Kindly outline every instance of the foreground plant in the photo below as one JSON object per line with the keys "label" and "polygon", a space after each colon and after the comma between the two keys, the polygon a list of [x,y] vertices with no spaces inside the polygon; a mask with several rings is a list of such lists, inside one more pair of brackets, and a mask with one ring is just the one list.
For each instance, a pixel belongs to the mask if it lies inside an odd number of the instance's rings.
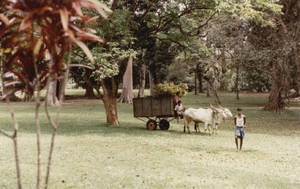
{"label": "foreground plant", "polygon": [[[46,89],[49,93],[49,87],[51,82],[59,80],[66,80],[69,69],[69,58],[65,63],[64,61],[73,44],[78,45],[92,62],[94,62],[91,52],[83,42],[87,40],[102,42],[102,38],[92,34],[93,30],[83,27],[87,23],[96,23],[96,18],[91,18],[84,15],[81,8],[96,9],[102,17],[107,18],[104,10],[109,11],[107,7],[96,0],[11,0],[0,3],[0,18],[1,54],[1,60],[5,92],[2,96],[8,103],[13,121],[13,135],[1,129],[1,133],[13,139],[17,171],[18,184],[18,188],[22,188],[21,175],[19,163],[17,138],[18,128],[18,124],[9,102],[10,95],[19,90],[24,91],[27,99],[35,98],[35,118],[37,141],[37,188],[41,188],[41,158],[39,110],[41,103],[40,94],[41,90]],[[52,135],[51,144],[48,157],[47,170],[44,187],[47,188],[49,179],[51,162],[54,145],[54,141],[58,125],[58,121],[61,105],[57,109],[56,117],[52,119],[45,102],[45,110],[49,121],[52,127]],[[57,77],[61,72],[65,72],[64,77]]]}

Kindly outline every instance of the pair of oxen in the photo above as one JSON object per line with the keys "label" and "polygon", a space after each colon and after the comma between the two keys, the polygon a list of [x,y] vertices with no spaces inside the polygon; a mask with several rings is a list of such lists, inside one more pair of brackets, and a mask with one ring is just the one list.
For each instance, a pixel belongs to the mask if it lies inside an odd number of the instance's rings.
{"label": "pair of oxen", "polygon": [[211,135],[210,131],[212,126],[212,134],[217,133],[218,127],[219,124],[225,121],[225,119],[232,117],[232,113],[231,112],[228,108],[224,108],[219,105],[218,104],[219,108],[216,108],[210,104],[210,108],[196,108],[198,109],[193,108],[189,108],[185,109],[183,113],[184,121],[184,132],[185,132],[187,127],[188,133],[190,133],[191,135],[190,129],[190,125],[193,121],[195,124],[195,128],[196,132],[200,131],[199,127],[199,123],[204,123],[204,132],[206,133],[207,129],[209,131],[209,135]]}

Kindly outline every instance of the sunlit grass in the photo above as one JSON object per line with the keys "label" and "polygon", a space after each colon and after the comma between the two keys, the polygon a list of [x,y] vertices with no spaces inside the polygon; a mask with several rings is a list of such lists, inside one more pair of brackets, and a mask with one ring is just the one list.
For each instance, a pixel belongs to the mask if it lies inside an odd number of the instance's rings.
{"label": "sunlit grass", "polygon": [[[228,107],[234,115],[236,107],[242,107],[247,118],[247,129],[242,152],[236,152],[233,134],[233,119],[228,120],[219,127],[218,135],[211,136],[194,133],[190,135],[183,132],[183,120],[178,124],[172,120],[169,131],[149,131],[145,129],[145,123],[133,117],[132,104],[118,104],[118,113],[121,127],[107,126],[105,111],[101,101],[74,100],[65,102],[60,117],[59,127],[56,139],[49,188],[63,189],[68,188],[91,188],[186,188],[300,188],[300,182],[300,138],[300,110],[299,103],[295,102],[281,115],[261,110],[267,100],[267,96],[258,95],[242,94],[239,101],[235,101],[235,95],[222,93],[220,96],[223,106]],[[36,140],[34,120],[34,103],[12,103],[20,126],[20,131],[18,136],[22,176],[24,188],[35,188],[36,178]],[[1,173],[0,188],[8,189],[17,188],[12,141],[0,134],[0,169]],[[51,130],[42,107],[41,110],[43,175],[45,175],[45,167],[50,141]],[[195,95],[189,94],[181,99],[186,107],[208,107],[209,103],[215,104],[213,98],[209,98],[204,94]],[[10,116],[5,103],[1,103],[0,110],[1,128],[10,131],[11,123]],[[55,115],[54,107],[49,109]],[[204,131],[202,124],[200,130]],[[77,91],[79,96],[82,92]]]}

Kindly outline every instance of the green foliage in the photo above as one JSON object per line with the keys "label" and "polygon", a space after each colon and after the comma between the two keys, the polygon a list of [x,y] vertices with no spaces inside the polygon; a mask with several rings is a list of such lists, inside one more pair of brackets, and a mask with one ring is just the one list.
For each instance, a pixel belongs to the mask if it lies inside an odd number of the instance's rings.
{"label": "green foliage", "polygon": [[270,13],[281,14],[281,12],[282,6],[278,4],[279,0],[254,0],[256,1],[243,0],[242,1],[232,0],[228,1],[220,0],[216,2],[218,3],[218,5],[217,9],[218,9],[223,12],[227,13],[235,17],[236,17],[247,20],[251,20],[258,24],[260,24],[263,26],[275,26],[275,18],[272,16],[270,16]]}
{"label": "green foliage", "polygon": [[[133,21],[131,13],[128,9],[116,9],[113,13],[108,16],[108,19],[99,19],[99,25],[89,25],[99,36],[103,36],[106,41],[104,45],[92,43],[91,42],[89,46],[93,55],[95,60],[95,64],[91,64],[81,52],[77,52],[76,49],[73,52],[74,56],[72,57],[74,62],[78,62],[86,64],[95,68],[92,75],[95,80],[99,81],[107,77],[111,78],[119,74],[121,65],[131,56],[135,57],[136,53],[134,49],[130,47],[135,39],[132,34],[131,30],[137,27]],[[85,12],[90,16],[96,16],[96,11]]]}
{"label": "green foliage", "polygon": [[154,91],[153,96],[156,97],[174,96],[176,95],[180,97],[185,96],[187,93],[188,88],[187,84],[183,83],[176,85],[172,82],[168,82],[170,83],[161,83],[154,86]]}

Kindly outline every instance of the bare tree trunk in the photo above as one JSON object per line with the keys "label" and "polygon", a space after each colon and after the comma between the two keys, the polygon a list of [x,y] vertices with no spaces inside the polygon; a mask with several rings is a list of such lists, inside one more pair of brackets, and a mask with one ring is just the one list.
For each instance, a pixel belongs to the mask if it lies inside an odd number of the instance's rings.
{"label": "bare tree trunk", "polygon": [[132,67],[132,63],[133,59],[131,55],[128,60],[126,70],[123,76],[123,83],[122,92],[120,98],[119,97],[118,102],[133,103],[133,90]]}
{"label": "bare tree trunk", "polygon": [[94,92],[94,88],[90,85],[86,85],[86,88],[84,97],[88,99],[95,99],[96,97],[95,93]]}
{"label": "bare tree trunk", "polygon": [[299,53],[299,49],[296,41],[289,37],[291,35],[287,34],[289,33],[287,25],[285,24],[283,20],[281,15],[280,15],[276,18],[278,18],[279,22],[281,25],[283,29],[284,34],[288,37],[292,44],[295,58],[296,64],[297,66],[298,76],[296,81],[299,88],[300,84],[300,64]]}
{"label": "bare tree trunk", "polygon": [[273,70],[272,84],[268,102],[264,108],[264,110],[272,110],[276,113],[281,113],[285,105],[284,103],[284,99],[282,97],[282,90],[281,85],[282,81],[281,79],[281,75],[280,71],[276,69],[277,66],[275,62],[273,62],[273,66],[272,70]]}
{"label": "bare tree trunk", "polygon": [[195,71],[194,76],[194,82],[195,90],[194,95],[198,95],[198,91],[197,78],[197,74]]}
{"label": "bare tree trunk", "polygon": [[281,113],[283,108],[284,108],[284,103],[282,97],[281,91],[279,86],[277,82],[273,80],[268,102],[266,106],[265,105],[264,110],[272,110],[276,113]]}
{"label": "bare tree trunk", "polygon": [[101,81],[101,85],[104,93],[103,96],[103,100],[102,98],[105,107],[106,113],[106,119],[108,124],[117,125],[119,125],[117,110],[117,104],[116,95],[117,87],[114,78],[106,78],[102,80]]}
{"label": "bare tree trunk", "polygon": [[140,83],[139,87],[138,96],[140,98],[144,97],[144,93],[146,80],[146,65],[144,64],[142,64],[142,66],[140,74]]}
{"label": "bare tree trunk", "polygon": [[152,96],[154,89],[154,80],[150,71],[149,72],[149,80],[150,92],[150,96]]}
{"label": "bare tree trunk", "polygon": [[20,162],[18,148],[18,140],[17,136],[18,132],[18,127],[19,129],[18,123],[16,119],[13,111],[10,102],[9,98],[6,99],[9,109],[10,109],[10,113],[13,121],[13,134],[10,134],[6,132],[0,128],[0,133],[1,133],[6,136],[12,139],[14,144],[14,149],[15,157],[16,167],[17,175],[18,189],[22,189],[22,182],[21,175]]}
{"label": "bare tree trunk", "polygon": [[49,84],[49,89],[47,93],[46,99],[44,100],[46,100],[46,104],[49,106],[59,106],[60,104],[60,103],[56,95],[56,91],[57,81],[53,81],[53,79]]}
{"label": "bare tree trunk", "polygon": [[215,101],[215,103],[220,104],[221,104],[221,102],[219,98],[216,90],[214,86],[213,87],[213,83],[209,80],[210,79],[205,76],[204,78],[207,82],[208,83],[208,87],[211,91],[213,94]]}
{"label": "bare tree trunk", "polygon": [[210,97],[210,90],[208,85],[207,84],[207,89],[206,96],[209,97]]}
{"label": "bare tree trunk", "polygon": [[90,82],[86,82],[85,85],[85,93],[84,97],[88,99],[95,99],[96,97],[96,95],[95,95],[93,86],[90,80],[91,74],[92,74],[92,70],[89,69],[85,69],[85,81],[89,81]]}
{"label": "bare tree trunk", "polygon": [[199,90],[197,90],[201,93],[203,93],[203,89],[202,80],[202,74],[200,73],[197,74],[198,82]]}
{"label": "bare tree trunk", "polygon": [[239,65],[237,65],[236,70],[236,76],[235,85],[236,95],[236,99],[239,100],[239,91],[238,87],[239,81]]}
{"label": "bare tree trunk", "polygon": [[[96,88],[94,88],[96,91],[97,92],[97,98],[100,98],[101,99],[103,98],[103,96],[100,90],[100,87],[96,87]],[[95,86],[94,86],[95,87]]]}
{"label": "bare tree trunk", "polygon": [[[145,66],[144,62],[142,64],[142,66],[140,72],[140,81],[139,85],[138,98],[140,98],[144,97],[144,93],[146,81],[146,64]],[[146,49],[143,49],[142,58],[143,61],[144,61],[144,57],[146,52]]]}
{"label": "bare tree trunk", "polygon": [[[59,100],[62,101],[64,100],[65,96],[65,90],[68,77],[68,76],[66,76],[66,73],[65,72],[61,72],[60,75],[61,78],[63,78],[67,77],[67,78],[66,79],[62,79],[58,81],[58,89],[57,93],[56,93]],[[63,99],[60,99],[61,98]]]}

